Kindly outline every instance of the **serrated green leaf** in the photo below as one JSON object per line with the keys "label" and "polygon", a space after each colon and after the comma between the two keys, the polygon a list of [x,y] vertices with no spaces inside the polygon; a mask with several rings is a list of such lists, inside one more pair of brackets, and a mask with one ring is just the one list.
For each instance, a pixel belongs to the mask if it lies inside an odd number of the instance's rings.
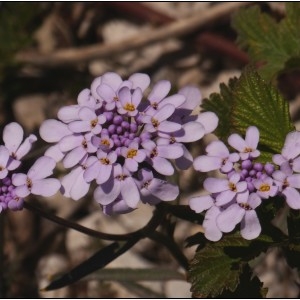
{"label": "serrated green leaf", "polygon": [[194,297],[210,297],[214,298],[221,294],[223,291],[228,290],[232,292],[236,289],[239,283],[242,272],[248,261],[254,258],[261,252],[265,251],[273,241],[270,237],[262,235],[257,239],[253,241],[245,240],[238,234],[231,234],[224,237],[216,243],[209,243],[202,249],[197,252],[191,262],[188,277],[189,282],[192,284],[191,290]]}
{"label": "serrated green leaf", "polygon": [[[265,13],[261,13],[258,6],[254,6],[239,10],[234,16],[232,20],[232,26],[237,31],[238,35],[237,43],[243,48],[248,50],[249,55],[254,62],[258,62],[263,63],[259,73],[266,79],[271,79],[281,71],[285,71],[291,68],[300,68],[300,33],[299,29],[300,25],[300,3],[286,3],[286,17],[278,23],[270,16]],[[293,64],[289,63],[292,59]]]}
{"label": "serrated green leaf", "polygon": [[265,82],[255,70],[249,65],[244,71],[239,79],[233,79],[227,87],[224,83],[220,85],[220,94],[212,94],[209,98],[204,100],[202,106],[206,110],[214,111],[219,116],[219,125],[216,131],[217,136],[226,143],[229,135],[233,133],[244,135],[249,126],[256,126],[260,132],[259,149],[262,155],[256,160],[262,162],[271,162],[273,154],[280,153],[284,143],[286,135],[291,131],[295,130],[290,118],[288,104],[274,87],[270,84]]}

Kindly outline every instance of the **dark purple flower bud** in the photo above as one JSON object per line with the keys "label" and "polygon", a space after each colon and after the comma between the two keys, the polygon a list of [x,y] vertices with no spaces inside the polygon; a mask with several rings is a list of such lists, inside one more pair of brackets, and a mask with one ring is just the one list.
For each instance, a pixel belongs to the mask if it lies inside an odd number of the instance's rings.
{"label": "dark purple flower bud", "polygon": [[130,131],[133,133],[137,132],[138,126],[137,128],[137,124],[133,123],[131,123],[130,126]]}
{"label": "dark purple flower bud", "polygon": [[256,174],[257,173],[256,170],[251,170],[249,173],[250,176],[254,177]]}
{"label": "dark purple flower bud", "polygon": [[109,122],[113,120],[113,113],[111,112],[106,111],[106,112],[103,113],[103,114],[106,118],[107,122]]}
{"label": "dark purple flower bud", "polygon": [[116,130],[117,134],[121,134],[123,132],[123,128],[120,126],[118,126]]}
{"label": "dark purple flower bud", "polygon": [[255,191],[255,188],[252,182],[247,182],[247,188],[250,193]]}
{"label": "dark purple flower bud", "polygon": [[243,169],[249,170],[252,169],[252,164],[251,160],[247,160],[243,161],[241,165]]}
{"label": "dark purple flower bud", "polygon": [[114,115],[113,122],[115,125],[120,125],[122,123],[123,119],[123,117],[119,115],[116,115],[115,117]]}
{"label": "dark purple flower bud", "polygon": [[109,124],[108,131],[110,134],[114,134],[116,129],[116,126],[113,124],[111,124],[110,126]]}
{"label": "dark purple flower bud", "polygon": [[262,171],[264,167],[262,163],[254,163],[253,169],[257,171]]}
{"label": "dark purple flower bud", "polygon": [[266,163],[264,167],[265,172],[269,175],[273,175],[271,174],[273,173],[275,169],[274,165],[270,163]]}
{"label": "dark purple flower bud", "polygon": [[127,121],[123,121],[121,124],[122,127],[127,130],[129,129],[130,125]]}
{"label": "dark purple flower bud", "polygon": [[256,175],[256,176],[258,179],[264,174],[261,172],[257,172]]}

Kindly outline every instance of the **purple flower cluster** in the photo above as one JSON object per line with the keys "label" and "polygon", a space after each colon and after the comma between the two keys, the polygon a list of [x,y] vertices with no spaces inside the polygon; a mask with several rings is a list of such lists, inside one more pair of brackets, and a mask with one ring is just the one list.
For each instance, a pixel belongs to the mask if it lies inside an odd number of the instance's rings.
{"label": "purple flower cluster", "polygon": [[[198,213],[207,210],[203,224],[205,235],[209,240],[217,241],[221,238],[223,233],[230,232],[235,229],[236,225],[241,223],[240,230],[242,236],[246,239],[253,239],[259,236],[261,230],[261,226],[255,210],[264,200],[277,195],[281,195],[285,197],[288,205],[294,209],[300,209],[300,195],[297,188],[300,188],[300,174],[293,174],[300,171],[300,132],[294,132],[289,134],[286,139],[284,147],[281,154],[274,155],[273,160],[274,164],[270,163],[263,164],[253,161],[261,155],[257,148],[259,140],[259,132],[256,127],[252,126],[247,129],[245,139],[237,134],[232,134],[228,139],[228,144],[239,152],[231,153],[222,141],[215,141],[208,145],[206,149],[207,155],[198,156],[194,161],[194,166],[196,170],[203,172],[218,170],[225,175],[221,178],[207,178],[204,182],[204,188],[211,194],[191,198],[189,203],[191,208]],[[275,164],[279,166],[281,170],[275,170]]]}
{"label": "purple flower cluster", "polygon": [[76,200],[86,195],[93,180],[98,184],[94,192],[94,199],[102,206],[104,212],[108,214],[115,212],[122,213],[130,211],[136,208],[140,200],[145,203],[154,204],[160,201],[168,201],[173,200],[178,196],[179,190],[177,186],[167,182],[165,176],[171,176],[174,172],[173,160],[178,169],[186,169],[192,165],[193,159],[184,143],[199,140],[207,133],[211,132],[217,127],[218,119],[214,113],[206,112],[199,115],[191,115],[192,111],[200,104],[201,99],[200,92],[195,87],[187,87],[182,89],[176,94],[168,96],[171,88],[170,81],[162,80],[156,83],[146,98],[144,94],[150,83],[149,75],[138,73],[134,74],[126,80],[122,80],[118,74],[110,72],[95,79],[92,83],[90,89],[85,89],[79,94],[76,105],[72,105],[61,108],[58,113],[58,120],[53,119],[45,121],[40,128],[40,135],[46,141],[55,144],[46,151],[45,155],[54,158],[57,162],[61,160],[65,168],[71,168],[70,172],[61,179],[63,194]]}
{"label": "purple flower cluster", "polygon": [[[29,152],[32,147],[32,144],[37,140],[36,136],[32,134],[23,141],[23,137],[24,133],[22,128],[17,122],[13,122],[7,125],[6,125],[3,131],[3,137],[4,145],[0,145],[0,213],[6,209],[19,210],[23,208],[24,197],[28,196],[30,193],[38,195],[52,195],[59,190],[60,184],[57,179],[44,179],[47,176],[51,175],[56,162],[54,160],[48,157],[43,157],[39,158],[29,171],[28,175],[15,173],[17,168],[21,167],[21,159]],[[43,174],[45,163],[50,160],[53,162],[53,168],[49,174]]]}

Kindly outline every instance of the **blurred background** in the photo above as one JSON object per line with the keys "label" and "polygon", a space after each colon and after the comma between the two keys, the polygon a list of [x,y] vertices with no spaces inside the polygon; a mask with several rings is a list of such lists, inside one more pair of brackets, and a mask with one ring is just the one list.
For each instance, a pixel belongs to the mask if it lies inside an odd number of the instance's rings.
{"label": "blurred background", "polygon": [[[235,45],[236,34],[229,24],[234,9],[226,10],[226,3],[199,2],[0,2],[0,133],[8,122],[17,121],[22,125],[27,135],[32,132],[38,135],[38,129],[43,120],[56,117],[58,109],[63,106],[76,103],[78,93],[85,88],[89,88],[93,79],[108,71],[116,72],[125,78],[136,72],[149,73],[153,83],[164,78],[171,81],[174,92],[186,85],[195,85],[199,87],[204,98],[213,92],[219,92],[219,82],[227,82],[229,78],[240,75],[242,69],[248,62],[248,56]],[[107,243],[58,226],[26,210],[15,213],[9,212],[0,215],[1,221],[0,235],[1,259],[0,264],[1,298],[20,297],[95,297],[99,298],[136,297],[190,297],[190,284],[184,281],[148,282],[134,285],[129,283],[98,280],[84,280],[69,287],[51,292],[41,291],[55,275],[68,271],[90,256]],[[136,230],[145,225],[151,216],[152,208],[144,205],[130,215],[105,217],[90,195],[76,202],[58,194],[48,199],[35,197],[29,200],[48,211],[91,228],[111,233],[124,233]],[[160,266],[182,271],[166,249],[148,240],[143,241],[107,267],[119,267],[142,268]],[[299,75],[291,74],[280,77],[279,84],[282,93],[290,101],[293,120],[297,121],[299,116]],[[191,170],[180,173],[180,182],[183,193],[181,203],[187,205],[187,197],[199,192],[203,178]],[[181,221],[176,225],[175,238],[183,248],[185,238],[201,230],[200,226]],[[269,13],[279,20],[284,16],[284,3],[261,3],[256,4],[264,11]],[[265,270],[258,270],[263,274],[269,268],[272,276],[264,279],[267,285],[276,285],[277,270],[265,263]],[[213,136],[208,136],[203,142],[190,145],[192,153],[196,156]],[[39,140],[34,147],[34,155],[41,155],[45,150],[45,144]],[[292,288],[285,281],[286,287],[279,297],[288,297]],[[183,249],[190,260],[195,251],[195,247]],[[30,155],[25,162],[29,166],[34,156]],[[270,253],[276,262],[280,253]],[[221,7],[219,15],[213,13],[217,6]],[[236,2],[236,9],[246,5]],[[165,36],[172,25],[172,34]],[[283,260],[283,269],[289,271]],[[64,170],[58,166],[58,174]],[[289,275],[284,275],[288,282]]]}

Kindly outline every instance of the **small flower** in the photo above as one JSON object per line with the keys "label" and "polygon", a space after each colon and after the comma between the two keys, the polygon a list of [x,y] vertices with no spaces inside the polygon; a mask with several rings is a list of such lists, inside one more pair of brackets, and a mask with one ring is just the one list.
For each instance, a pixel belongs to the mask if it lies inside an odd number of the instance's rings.
{"label": "small flower", "polygon": [[257,195],[264,199],[267,199],[276,195],[278,190],[278,187],[277,187],[273,184],[274,182],[272,178],[266,175],[264,176],[263,176],[259,179],[253,181],[254,187],[255,185]]}
{"label": "small flower", "polygon": [[254,158],[259,157],[260,153],[257,149],[257,147],[259,139],[259,132],[256,126],[251,126],[247,129],[246,133],[245,140],[239,135],[237,134],[233,134],[229,136],[228,141],[229,145],[240,152],[240,156],[242,160],[245,160],[249,158]]}
{"label": "small flower", "polygon": [[140,190],[141,195],[141,199],[144,203],[148,203],[153,205],[158,203],[161,201],[171,201],[176,199],[179,193],[179,189],[178,186],[171,184],[164,180],[153,177],[153,172],[147,169],[141,169],[138,174],[138,180],[136,182]]}
{"label": "small flower", "polygon": [[161,174],[166,176],[171,175],[174,173],[174,169],[172,165],[167,159],[174,159],[182,156],[183,152],[182,147],[181,147],[177,145],[157,145],[152,141],[146,141],[142,143],[142,145],[146,151],[148,159],[148,160],[155,170]]}
{"label": "small flower", "polygon": [[300,156],[299,158],[300,152],[300,132],[296,131],[289,133],[286,137],[283,149],[282,150],[281,154],[277,154],[273,155],[273,162],[278,165],[279,165],[282,171],[286,173],[291,171],[292,170],[295,172],[300,172]]}
{"label": "small flower", "polygon": [[234,163],[239,160],[239,155],[236,153],[229,153],[228,149],[223,142],[219,141],[214,141],[209,144],[206,148],[207,155],[203,155],[198,157],[194,160],[194,168],[199,171],[206,172],[219,169],[225,173],[232,171]]}
{"label": "small flower", "polygon": [[52,178],[45,178],[53,174],[53,170],[56,164],[54,160],[49,157],[44,156],[37,159],[35,163],[32,165],[27,174],[17,173],[19,174],[13,174],[12,178],[12,182],[16,187],[15,192],[17,196],[23,198],[31,194],[44,196],[48,197],[54,195],[59,189],[61,185],[58,179]]}
{"label": "small flower", "polygon": [[115,165],[112,173],[109,179],[104,183],[100,185],[95,189],[94,193],[94,197],[96,201],[102,205],[107,205],[111,203],[120,196],[125,201],[128,206],[132,208],[136,208],[138,203],[140,199],[140,195],[136,184],[130,173],[126,168],[123,168],[119,165]]}
{"label": "small flower", "polygon": [[23,141],[23,136],[24,132],[21,126],[17,122],[13,122],[5,126],[3,133],[3,139],[5,146],[9,151],[10,156],[9,169],[13,170],[20,166],[21,162],[20,160],[29,152],[32,147],[32,144],[37,140],[36,136],[32,134]]}
{"label": "small flower", "polygon": [[279,191],[285,198],[287,203],[291,208],[296,209],[300,209],[300,195],[298,190],[296,190],[300,188],[300,174],[287,174],[283,172],[278,170],[273,173],[273,177],[277,186],[278,186]]}
{"label": "small flower", "polygon": [[124,165],[129,171],[134,172],[138,170],[139,163],[143,162],[144,161],[146,157],[146,153],[145,150],[141,149],[139,149],[139,146],[137,142],[131,142],[128,147],[122,147],[121,149],[121,153],[124,158],[125,158],[125,162]]}
{"label": "small flower", "polygon": [[241,183],[240,180],[240,175],[236,173],[234,173],[234,174],[230,176],[229,180],[225,179],[213,178],[207,178],[204,182],[204,188],[208,191],[212,193],[219,193],[216,197],[216,205],[218,206],[222,206],[230,202],[237,194],[245,191],[247,187],[247,183],[243,181]]}
{"label": "small flower", "polygon": [[241,223],[241,234],[245,239],[250,240],[255,238],[259,236],[261,229],[260,223],[255,210],[261,203],[260,197],[255,193],[250,194],[247,192],[241,197],[237,197],[237,201],[229,206],[218,215],[217,220],[217,225],[219,229],[223,232],[231,232],[235,227],[239,223]]}

